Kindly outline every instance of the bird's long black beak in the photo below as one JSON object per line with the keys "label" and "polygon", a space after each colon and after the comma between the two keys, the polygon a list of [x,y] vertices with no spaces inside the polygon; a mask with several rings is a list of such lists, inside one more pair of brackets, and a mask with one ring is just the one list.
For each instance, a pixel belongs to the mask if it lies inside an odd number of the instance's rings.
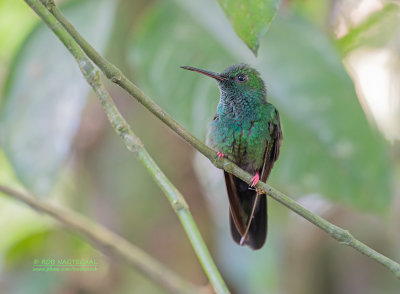
{"label": "bird's long black beak", "polygon": [[220,81],[224,81],[225,79],[224,77],[220,76],[220,74],[205,70],[192,67],[188,66],[181,66],[181,68],[188,70],[197,72],[215,79]]}

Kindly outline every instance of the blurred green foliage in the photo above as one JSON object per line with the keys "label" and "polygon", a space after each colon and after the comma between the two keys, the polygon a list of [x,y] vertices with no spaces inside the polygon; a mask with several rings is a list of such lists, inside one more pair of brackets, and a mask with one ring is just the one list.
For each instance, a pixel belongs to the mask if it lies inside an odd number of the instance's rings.
{"label": "blurred green foliage", "polygon": [[[0,59],[2,64],[4,63],[8,65],[11,59],[24,37],[29,31],[35,21],[35,17],[26,6],[26,4],[22,1],[16,1],[0,0]],[[22,25],[16,25],[16,23],[20,23]]]}
{"label": "blurred green foliage", "polygon": [[[284,136],[280,159],[272,174],[271,182],[293,196],[305,193],[319,193],[332,199],[351,204],[356,207],[382,211],[390,204],[388,160],[387,146],[382,138],[369,126],[357,99],[352,83],[345,70],[332,42],[298,15],[277,17],[267,34],[260,50],[259,58],[255,60],[237,49],[241,43],[223,44],[227,38],[235,39],[221,15],[211,14],[204,22],[193,20],[198,6],[189,6],[187,13],[178,4],[174,7],[169,3],[161,3],[152,9],[140,28],[133,36],[131,49],[133,65],[139,70],[138,83],[164,108],[192,132],[203,137],[208,123],[214,115],[219,95],[214,81],[179,70],[179,65],[191,65],[221,72],[230,63],[251,62],[266,78],[270,101],[276,105],[281,114]],[[202,1],[209,11],[214,10],[211,1]],[[206,20],[220,29],[214,31],[205,25]]]}
{"label": "blurred green foliage", "polygon": [[[82,110],[85,104],[89,88],[85,80],[81,77],[80,72],[69,53],[54,35],[48,29],[45,24],[39,23],[27,38],[16,55],[4,88],[1,116],[1,132],[4,150],[22,182],[32,191],[38,195],[44,195],[48,194],[56,178],[70,151],[72,143],[78,127]],[[114,15],[113,5],[108,1],[74,1],[65,9],[66,14],[81,32],[100,52],[104,50],[113,21]]]}
{"label": "blurred green foliage", "polygon": [[[269,100],[280,110],[284,136],[281,155],[272,173],[271,184],[335,223],[349,229],[369,245],[392,257],[398,255],[398,213],[394,170],[400,166],[398,158],[391,155],[396,146],[389,145],[367,120],[354,91],[354,84],[342,64],[342,58],[362,47],[395,46],[398,34],[398,7],[382,0],[382,8],[372,13],[357,25],[350,23],[348,32],[338,38],[333,34],[335,19],[352,12],[338,9],[344,1],[285,1],[281,8],[271,6],[273,1],[247,1],[251,6],[239,7],[236,1],[190,0],[158,1],[130,0],[110,1],[69,1],[62,10],[86,39],[108,58],[128,71],[134,81],[162,107],[196,136],[204,139],[207,125],[214,115],[219,95],[217,86],[212,80],[181,70],[179,65],[191,65],[220,72],[231,63],[246,62],[257,68],[266,81]],[[95,99],[87,100],[88,88],[74,61],[56,38],[44,25],[40,24],[27,35],[36,17],[22,1],[0,1],[0,84],[3,88],[0,104],[0,183],[27,188],[42,195],[51,194],[51,200],[75,209],[126,237],[190,280],[201,285],[207,283],[193,251],[168,203],[144,169],[125,148],[111,129],[101,108]],[[225,197],[222,180],[216,183],[218,188],[200,184],[192,164],[193,150],[118,88],[108,85],[117,105],[161,167],[186,197],[200,228],[233,292],[240,293],[353,293],[357,294],[398,293],[398,284],[390,273],[356,252],[342,248],[305,222],[289,215],[286,209],[270,200],[270,235],[265,248],[257,253],[235,246],[230,238],[227,226],[227,205],[218,201]],[[79,238],[63,232],[50,220],[7,198],[0,197],[0,293],[165,293],[152,282],[92,248]],[[53,256],[82,257],[96,255],[103,265],[97,273],[32,273],[31,268],[33,259]],[[212,166],[204,170],[195,165],[202,184],[217,179]],[[241,10],[268,15],[262,19],[250,16]],[[384,219],[364,211],[385,213]],[[210,195],[208,203],[213,209],[206,205],[204,194]],[[246,46],[256,52],[259,43],[258,59]]]}
{"label": "blurred green foliage", "polygon": [[396,41],[392,37],[400,33],[400,19],[398,16],[400,12],[400,8],[397,4],[388,2],[382,9],[372,13],[369,17],[360,24],[352,29],[344,36],[338,40],[338,45],[344,56],[350,53],[354,50],[362,46],[371,48],[381,48]]}

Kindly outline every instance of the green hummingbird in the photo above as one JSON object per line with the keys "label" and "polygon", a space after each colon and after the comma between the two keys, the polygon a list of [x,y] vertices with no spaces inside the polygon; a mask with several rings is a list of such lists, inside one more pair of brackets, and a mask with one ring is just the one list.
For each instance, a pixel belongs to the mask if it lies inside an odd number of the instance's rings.
{"label": "green hummingbird", "polygon": [[277,110],[271,103],[267,102],[267,95],[265,85],[258,72],[246,64],[230,65],[220,74],[188,66],[182,66],[182,68],[200,73],[215,79],[220,89],[220,99],[215,117],[210,124],[207,139],[207,145],[216,151],[218,158],[227,158],[254,176],[251,180],[250,185],[238,178],[224,171],[225,182],[230,206],[230,224],[232,239],[241,246],[246,245],[255,250],[261,248],[265,242],[267,234],[267,198],[262,191],[254,188],[261,178],[262,182],[267,180],[273,166],[279,155],[282,137],[279,114]]}

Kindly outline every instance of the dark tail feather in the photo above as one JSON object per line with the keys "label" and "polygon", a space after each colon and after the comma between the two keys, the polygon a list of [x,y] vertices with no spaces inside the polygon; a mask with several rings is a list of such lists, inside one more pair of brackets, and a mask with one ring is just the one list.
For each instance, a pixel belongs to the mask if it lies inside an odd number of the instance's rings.
{"label": "dark tail feather", "polygon": [[[228,173],[224,172],[230,205],[230,224],[232,237],[236,243],[240,245],[242,237],[245,232],[253,206],[254,202],[256,199],[256,191],[249,188],[248,184]],[[265,242],[267,234],[267,199],[265,195],[259,195],[255,210],[254,217],[249,228],[247,235],[243,243],[244,244],[255,250],[261,248]]]}

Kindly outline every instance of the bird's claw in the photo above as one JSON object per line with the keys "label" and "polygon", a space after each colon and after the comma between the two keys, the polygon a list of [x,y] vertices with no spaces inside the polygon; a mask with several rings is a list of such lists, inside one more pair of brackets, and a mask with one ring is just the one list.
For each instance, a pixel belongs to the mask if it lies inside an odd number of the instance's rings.
{"label": "bird's claw", "polygon": [[255,187],[259,181],[260,177],[259,179],[259,173],[257,172],[250,181],[250,187]]}
{"label": "bird's claw", "polygon": [[220,159],[224,158],[225,155],[221,152],[218,151],[217,154],[218,159]]}

